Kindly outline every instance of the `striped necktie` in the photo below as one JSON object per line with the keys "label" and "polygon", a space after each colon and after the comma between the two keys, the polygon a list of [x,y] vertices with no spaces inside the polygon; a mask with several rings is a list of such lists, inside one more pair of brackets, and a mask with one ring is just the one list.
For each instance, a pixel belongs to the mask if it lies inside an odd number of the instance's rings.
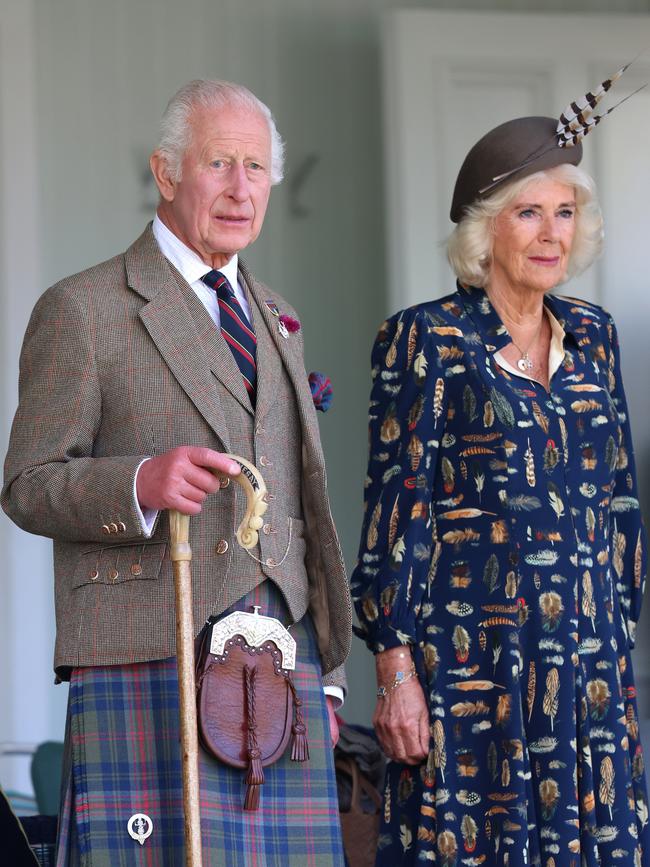
{"label": "striped necktie", "polygon": [[255,334],[227,278],[220,271],[213,270],[202,277],[203,282],[215,291],[219,303],[221,332],[232,352],[234,358],[242,374],[246,388],[253,404],[255,403],[256,379],[256,339]]}

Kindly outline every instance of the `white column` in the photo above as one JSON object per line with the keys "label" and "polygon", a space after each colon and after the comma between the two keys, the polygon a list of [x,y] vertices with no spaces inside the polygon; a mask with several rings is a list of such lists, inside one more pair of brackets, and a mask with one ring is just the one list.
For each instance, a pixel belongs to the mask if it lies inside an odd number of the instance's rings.
{"label": "white column", "polygon": [[[18,359],[22,337],[32,306],[42,290],[39,233],[39,173],[36,89],[35,0],[0,0],[0,239],[0,387],[1,449],[4,456],[11,422],[17,403]],[[53,689],[52,656],[54,629],[51,543],[21,532],[2,514],[0,518],[0,555],[2,559],[0,589],[0,691],[3,707],[0,716],[0,742],[35,742],[62,738],[65,688]],[[0,782],[4,788],[30,792],[28,760],[1,758],[0,763]]]}

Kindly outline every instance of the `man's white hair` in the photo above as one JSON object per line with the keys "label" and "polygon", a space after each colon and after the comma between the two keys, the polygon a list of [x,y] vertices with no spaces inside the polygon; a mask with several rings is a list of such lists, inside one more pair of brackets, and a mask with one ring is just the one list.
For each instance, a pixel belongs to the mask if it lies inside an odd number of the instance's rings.
{"label": "man's white hair", "polygon": [[169,102],[161,120],[158,150],[166,160],[173,180],[181,181],[183,157],[191,141],[192,131],[189,118],[195,108],[219,109],[226,106],[240,108],[261,114],[268,123],[271,141],[271,184],[277,184],[283,179],[284,159],[284,143],[277,129],[270,109],[249,90],[244,86],[226,81],[198,79],[190,82],[179,89]]}
{"label": "man's white hair", "polygon": [[557,167],[536,173],[506,185],[487,198],[472,205],[451,234],[447,243],[447,256],[451,266],[461,283],[484,288],[489,281],[495,226],[495,218],[522,193],[526,186],[536,181],[547,179],[574,187],[576,201],[575,232],[566,275],[563,282],[583,272],[601,252],[603,239],[603,221],[594,181],[590,176],[578,167],[568,164],[563,164]]}

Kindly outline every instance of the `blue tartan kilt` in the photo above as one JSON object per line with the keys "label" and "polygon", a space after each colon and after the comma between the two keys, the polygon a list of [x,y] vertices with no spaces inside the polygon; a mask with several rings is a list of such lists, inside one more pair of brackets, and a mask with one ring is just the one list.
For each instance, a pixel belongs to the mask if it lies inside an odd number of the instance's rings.
{"label": "blue tartan kilt", "polygon": [[[66,731],[63,789],[56,866],[66,867],[184,867],[183,812],[180,747],[178,683],[175,657],[147,663],[74,669],[71,678]],[[290,761],[290,747],[276,764],[266,768],[257,812],[243,812],[245,771],[229,768],[200,749],[199,767],[204,867],[343,867],[344,863],[330,733],[316,639],[309,615],[290,629],[298,647],[294,681],[302,701],[311,758],[304,764]],[[278,617],[286,625],[291,621],[280,593],[268,580],[234,605],[229,611],[262,605],[262,613]],[[153,822],[153,832],[143,844],[131,838],[126,828],[131,815],[144,812]]]}

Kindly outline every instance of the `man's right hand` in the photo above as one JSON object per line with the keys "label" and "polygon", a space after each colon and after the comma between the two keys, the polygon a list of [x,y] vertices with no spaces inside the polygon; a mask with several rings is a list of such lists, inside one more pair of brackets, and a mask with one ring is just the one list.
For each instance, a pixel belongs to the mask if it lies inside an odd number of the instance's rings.
{"label": "man's right hand", "polygon": [[139,504],[143,508],[155,510],[174,509],[184,514],[192,516],[199,514],[203,503],[208,495],[219,490],[220,482],[216,473],[228,476],[237,476],[240,472],[240,465],[225,455],[206,447],[180,446],[161,455],[152,458],[143,463],[138,470],[136,481],[136,491]]}

